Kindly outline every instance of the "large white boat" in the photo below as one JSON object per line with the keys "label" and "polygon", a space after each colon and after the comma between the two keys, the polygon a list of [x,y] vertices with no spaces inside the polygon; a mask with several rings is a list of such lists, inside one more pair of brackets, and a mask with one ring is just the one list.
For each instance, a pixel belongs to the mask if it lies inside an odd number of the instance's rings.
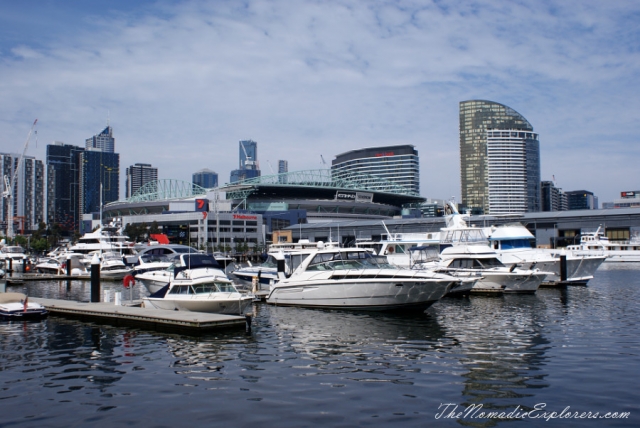
{"label": "large white boat", "polygon": [[[423,256],[421,263],[413,263],[412,269],[430,269],[436,272],[445,273],[458,277],[479,278],[471,289],[471,293],[535,293],[548,273],[537,270],[522,269],[515,266],[508,268],[498,260],[496,252],[486,245],[458,244],[446,248],[435,258],[425,261]],[[411,251],[419,251],[425,247],[418,247]]]}
{"label": "large white boat", "polygon": [[[260,289],[268,287],[271,284],[278,281],[277,262],[275,254],[280,254],[279,259],[287,258],[287,254],[293,253],[300,254],[317,249],[317,244],[306,239],[302,239],[295,243],[291,242],[280,242],[269,245],[267,256],[263,263],[254,265],[250,263],[246,266],[238,267],[230,273],[241,288],[253,287],[255,281],[257,282],[256,286]],[[285,263],[286,274],[291,273],[287,270],[291,267],[289,263]]]}
{"label": "large white boat", "polygon": [[562,282],[571,285],[584,285],[591,279],[596,271],[606,258],[604,253],[587,254],[563,249],[552,249],[534,248],[535,238],[527,228],[520,224],[509,224],[484,229],[488,236],[491,247],[497,252],[502,263],[508,266],[534,267],[550,273],[545,280],[545,283],[558,283]]}
{"label": "large white boat", "polygon": [[195,248],[189,246],[177,244],[156,244],[138,249],[138,257],[137,261],[133,266],[133,270],[132,274],[135,276],[151,271],[163,270],[170,266],[173,263],[175,255],[191,253],[199,253]]}
{"label": "large white boat", "polygon": [[178,253],[167,256],[170,263],[166,268],[158,270],[151,270],[133,275],[136,281],[140,281],[145,288],[152,294],[156,293],[165,286],[169,284],[175,276],[176,269],[186,268],[207,267],[220,270],[224,274],[220,265],[215,258],[206,254],[198,253]]}
{"label": "large white boat", "polygon": [[272,283],[278,281],[277,262],[273,254],[268,254],[266,259],[263,263],[256,265],[240,266],[232,271],[231,275],[241,288],[250,288],[254,285],[254,281],[258,281],[256,285],[260,288],[267,287]]}
{"label": "large white boat", "polygon": [[594,232],[581,233],[580,244],[567,246],[567,251],[572,251],[577,254],[596,255],[606,255],[605,262],[640,262],[640,237],[634,235],[631,240],[621,241],[611,241],[601,230],[601,226]]}
{"label": "large white boat", "polygon": [[20,246],[15,245],[9,246],[5,245],[0,248],[0,261],[4,261],[6,269],[9,269],[10,263],[13,270],[22,270],[22,266],[29,257],[25,254],[25,250]]}
{"label": "large white boat", "polygon": [[86,266],[87,260],[85,254],[69,253],[61,252],[39,260],[38,261],[35,266],[36,272],[60,275],[66,275],[69,268],[71,269],[71,274],[76,275],[87,274],[88,272]]}
{"label": "large white boat", "polygon": [[100,225],[97,230],[85,234],[73,245],[69,248],[69,252],[87,254],[97,251],[102,252],[111,252],[125,255],[127,257],[136,255],[133,242],[128,241],[128,237],[122,234],[121,228],[114,224],[108,225]]}
{"label": "large white boat", "polygon": [[186,258],[194,259],[188,265],[176,268],[175,275],[168,285],[147,297],[142,298],[144,307],[169,310],[180,310],[200,312],[243,315],[253,301],[253,296],[240,293],[235,287],[232,282],[224,273],[220,266],[212,256],[204,255],[191,255]]}
{"label": "large white boat", "polygon": [[[374,310],[424,310],[443,297],[459,280],[451,276],[437,273],[398,268],[389,264],[386,257],[374,255],[366,249],[354,248],[340,248],[318,242],[316,250],[310,250],[299,259],[300,263],[293,269],[290,277],[280,272],[280,280],[272,286],[266,302],[277,305],[337,309]],[[290,260],[295,263],[295,253],[290,253]]]}
{"label": "large white boat", "polygon": [[[122,279],[133,271],[132,269],[126,266],[120,254],[109,252],[105,252],[101,254],[98,254],[100,262],[100,277],[109,279],[118,280]],[[86,269],[90,269],[88,265]]]}

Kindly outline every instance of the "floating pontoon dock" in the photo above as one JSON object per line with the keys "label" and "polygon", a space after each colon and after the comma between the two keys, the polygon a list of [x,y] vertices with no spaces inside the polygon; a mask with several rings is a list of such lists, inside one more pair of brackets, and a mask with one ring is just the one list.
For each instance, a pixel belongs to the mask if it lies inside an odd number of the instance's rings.
{"label": "floating pontoon dock", "polygon": [[51,315],[80,319],[84,321],[99,321],[115,325],[139,326],[160,331],[187,331],[191,333],[202,333],[215,329],[244,326],[250,329],[251,316],[247,315],[229,315],[182,311],[173,311],[145,308],[138,306],[125,306],[112,303],[80,302],[32,297],[30,299],[45,306]]}

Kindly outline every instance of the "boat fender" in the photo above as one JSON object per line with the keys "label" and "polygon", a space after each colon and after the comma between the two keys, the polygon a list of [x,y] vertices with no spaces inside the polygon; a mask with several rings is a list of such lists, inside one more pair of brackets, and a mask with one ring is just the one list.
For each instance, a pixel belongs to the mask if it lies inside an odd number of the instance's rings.
{"label": "boat fender", "polygon": [[134,279],[133,275],[127,274],[123,279],[123,284],[125,288],[130,288],[130,287],[135,285],[135,277]]}

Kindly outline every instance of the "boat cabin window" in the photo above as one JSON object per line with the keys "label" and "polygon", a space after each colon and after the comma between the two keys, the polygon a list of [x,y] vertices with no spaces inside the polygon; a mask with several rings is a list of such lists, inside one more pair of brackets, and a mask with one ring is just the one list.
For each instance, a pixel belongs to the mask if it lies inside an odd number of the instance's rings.
{"label": "boat cabin window", "polygon": [[237,291],[233,285],[234,284],[221,282],[219,283],[212,282],[210,283],[205,283],[194,285],[195,294],[207,294],[217,292],[235,292]]}
{"label": "boat cabin window", "polygon": [[189,294],[193,294],[193,292],[190,285],[178,285],[173,287],[169,290],[169,294],[178,294],[182,295]]}
{"label": "boat cabin window", "polygon": [[466,258],[462,259],[454,259],[448,266],[452,268],[469,269],[485,269],[495,267],[500,267],[505,266],[496,258],[489,258],[480,260],[478,259],[469,259]]}
{"label": "boat cabin window", "polygon": [[529,239],[509,239],[507,240],[500,240],[500,245],[502,250],[517,249],[530,249],[535,247],[533,240]]}
{"label": "boat cabin window", "polygon": [[353,252],[321,253],[315,256],[310,263],[307,269],[310,270],[332,270],[357,269],[361,269],[364,267],[362,262],[371,260],[373,256],[368,252],[362,251],[360,252]]}
{"label": "boat cabin window", "polygon": [[99,244],[100,242],[100,240],[99,239],[91,238],[85,238],[87,239],[80,238],[79,241],[79,243],[86,244]]}

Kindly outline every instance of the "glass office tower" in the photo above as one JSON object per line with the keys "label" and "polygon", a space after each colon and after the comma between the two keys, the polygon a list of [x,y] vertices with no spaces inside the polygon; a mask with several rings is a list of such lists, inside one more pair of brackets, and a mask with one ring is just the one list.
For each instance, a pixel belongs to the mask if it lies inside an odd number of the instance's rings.
{"label": "glass office tower", "polygon": [[84,152],[84,148],[58,142],[47,145],[46,163],[47,167],[47,223],[51,225],[55,223],[59,224],[64,231],[78,231],[80,218],[79,209],[79,153]]}
{"label": "glass office tower", "polygon": [[113,136],[113,129],[108,125],[103,131],[96,135],[88,139],[86,139],[86,143],[85,147],[87,150],[91,149],[95,149],[111,153],[115,152],[115,140]]}
{"label": "glass office tower", "polygon": [[205,168],[196,172],[197,173],[192,174],[192,183],[196,184],[206,189],[214,188],[218,187],[218,174],[210,169]]}
{"label": "glass office tower", "polygon": [[[100,200],[103,206],[119,199],[119,154],[100,151],[86,150],[79,154],[80,161],[79,182],[79,203],[81,214],[99,213],[101,208]],[[102,184],[102,199],[100,192]]]}

